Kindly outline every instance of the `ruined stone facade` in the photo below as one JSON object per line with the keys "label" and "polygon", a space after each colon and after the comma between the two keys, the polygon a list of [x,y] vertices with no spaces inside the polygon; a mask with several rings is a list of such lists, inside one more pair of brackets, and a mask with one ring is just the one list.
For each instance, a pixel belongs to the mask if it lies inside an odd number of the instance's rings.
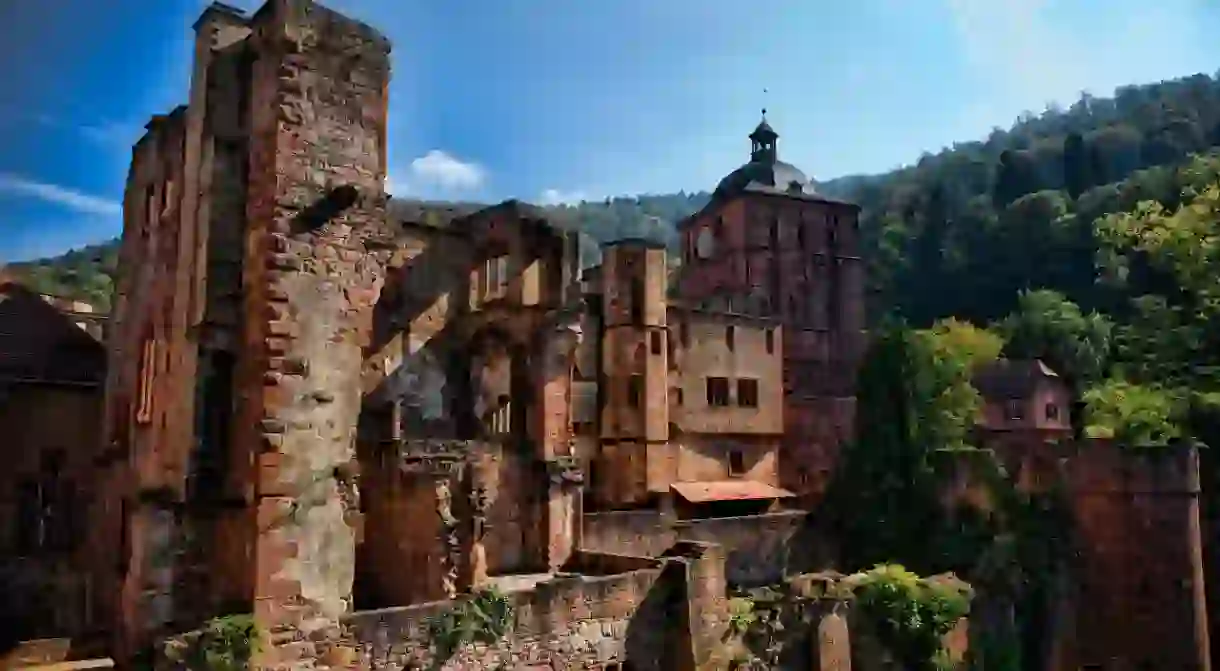
{"label": "ruined stone facade", "polygon": [[[255,661],[264,669],[351,668],[403,669],[437,660],[427,619],[483,588],[496,587],[516,605],[517,621],[501,640],[467,647],[446,662],[450,667],[723,669],[728,590],[780,582],[833,561],[800,510],[783,509],[792,492],[820,493],[854,414],[852,379],[863,345],[863,284],[855,207],[820,196],[798,170],[777,160],[774,133],[765,122],[753,133],[752,161],[725,178],[709,206],[681,226],[685,267],[671,301],[665,249],[631,239],[607,246],[603,265],[580,276],[578,236],[551,223],[543,210],[514,201],[488,207],[432,206],[391,201],[384,192],[390,44],[376,30],[307,0],[271,0],[252,16],[216,3],[197,21],[195,61],[188,104],[154,119],[135,149],[125,199],[121,266],[109,347],[102,443],[90,463],[93,490],[81,564],[93,586],[89,610],[122,666],[135,669],[150,648],[221,614],[252,613],[268,644]],[[1163,575],[1132,565],[1122,579],[1146,575],[1161,588],[1193,571],[1190,491],[1131,465],[1182,497],[1141,507],[1166,527],[1173,558]],[[1080,487],[1080,493],[1107,491],[1106,503],[1081,507],[1079,538],[1097,547],[1094,565],[1117,576],[1112,531],[1136,523],[1114,503],[1145,486]],[[800,635],[804,653],[789,668],[844,668],[844,619],[831,607]],[[1136,621],[1119,614],[1112,620],[1080,623],[1082,662],[1103,633]],[[1196,632],[1199,614],[1193,605],[1163,611],[1167,620]]]}
{"label": "ruined stone facade", "polygon": [[[446,600],[485,585],[528,585],[571,568],[579,547],[585,475],[600,474],[606,507],[645,505],[670,511],[683,483],[736,483],[731,499],[755,503],[734,513],[763,512],[787,493],[776,488],[781,346],[777,327],[728,321],[728,353],[700,353],[704,337],[675,346],[754,376],[735,388],[734,422],[699,420],[698,410],[676,423],[669,417],[670,390],[703,387],[702,377],[671,364],[664,250],[627,241],[609,248],[602,285],[585,292],[579,281],[577,237],[551,224],[540,209],[512,201],[491,207],[441,208],[391,202],[383,191],[389,43],[372,29],[307,0],[272,0],[250,17],[217,3],[196,24],[196,58],[189,103],[153,120],[132,153],[107,386],[103,452],[96,475],[102,489],[88,534],[98,619],[109,624],[119,659],[129,662],[160,637],[229,612],[252,612],[272,644],[258,663],[268,668],[296,668],[343,638],[342,617],[356,610]],[[592,449],[581,454],[574,388],[577,352],[584,340],[598,343],[592,393],[601,400]],[[686,514],[712,514],[698,505],[718,500],[714,492],[685,493]],[[679,335],[701,320],[687,313]]]}

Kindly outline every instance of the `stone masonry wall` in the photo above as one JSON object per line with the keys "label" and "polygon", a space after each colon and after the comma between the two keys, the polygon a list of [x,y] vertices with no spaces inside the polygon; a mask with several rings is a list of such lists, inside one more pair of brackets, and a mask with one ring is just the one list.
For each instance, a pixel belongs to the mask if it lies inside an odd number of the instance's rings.
{"label": "stone masonry wall", "polygon": [[[653,566],[617,575],[558,577],[537,585],[532,591],[511,593],[516,618],[514,630],[499,643],[468,647],[441,665],[440,669],[511,668],[598,668],[590,666],[630,660],[636,669],[661,669],[657,661],[663,658],[664,640],[656,634],[667,628],[665,591],[673,587],[661,580],[661,562],[653,562]],[[427,668],[434,662],[427,620],[451,607],[450,602],[435,602],[416,606],[353,613],[344,619],[345,638],[358,647],[360,660],[375,671]]]}
{"label": "stone masonry wall", "polygon": [[353,442],[361,404],[361,363],[383,270],[377,257],[385,254],[385,142],[389,43],[372,29],[306,0],[271,0],[253,18],[253,111],[246,253],[246,354],[238,374],[247,392],[238,413],[237,424],[256,431],[236,438],[249,457],[247,469],[237,463],[234,476],[252,485],[256,510],[253,595],[255,619],[269,632],[272,646],[258,662],[264,668],[298,668],[316,653],[316,643],[336,633],[338,617],[350,608],[358,521]]}
{"label": "stone masonry wall", "polygon": [[734,585],[758,585],[779,582],[786,574],[810,569],[816,562],[817,547],[803,547],[818,544],[809,534],[805,524],[806,513],[802,511],[789,511],[745,517],[679,520],[657,511],[616,511],[583,515],[582,549],[586,551],[623,553],[657,557],[681,541],[715,544],[724,547],[727,581]]}

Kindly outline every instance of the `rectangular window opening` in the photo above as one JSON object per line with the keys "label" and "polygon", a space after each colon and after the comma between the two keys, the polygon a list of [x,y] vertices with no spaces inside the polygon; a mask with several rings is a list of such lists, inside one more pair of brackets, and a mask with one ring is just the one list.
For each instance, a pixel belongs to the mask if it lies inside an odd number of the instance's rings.
{"label": "rectangular window opening", "polygon": [[628,381],[628,405],[633,408],[637,408],[641,407],[642,403],[644,381],[642,375],[632,375]]}
{"label": "rectangular window opening", "polygon": [[758,406],[758,381],[753,379],[739,379],[737,382],[737,400],[739,406],[753,408]]}
{"label": "rectangular window opening", "polygon": [[729,384],[727,378],[719,377],[708,377],[706,380],[706,398],[708,406],[717,407],[727,407],[729,404]]}
{"label": "rectangular window opening", "polygon": [[744,456],[743,452],[737,448],[729,451],[729,475],[736,477],[744,475],[746,472]]}

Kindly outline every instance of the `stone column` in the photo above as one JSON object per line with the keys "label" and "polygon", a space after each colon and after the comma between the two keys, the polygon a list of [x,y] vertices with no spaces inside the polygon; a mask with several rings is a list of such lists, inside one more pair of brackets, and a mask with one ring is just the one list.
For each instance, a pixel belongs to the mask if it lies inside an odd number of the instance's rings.
{"label": "stone column", "polygon": [[468,468],[469,454],[464,441],[415,441],[417,448],[413,453],[404,454],[402,468],[405,473],[424,478],[430,483],[435,512],[438,521],[436,543],[434,555],[440,564],[439,583],[435,591],[431,584],[426,591],[429,597],[436,596],[443,599],[453,599],[459,594],[470,590],[475,582],[472,573],[475,535],[470,528],[474,499],[469,484],[473,469]]}
{"label": "stone column", "polygon": [[830,613],[823,615],[817,627],[817,634],[813,639],[815,647],[813,657],[817,662],[818,671],[851,671],[851,655],[850,634],[847,622],[838,612],[842,604],[836,600]]}
{"label": "stone column", "polygon": [[537,351],[537,378],[535,383],[537,403],[535,409],[537,414],[532,420],[540,430],[535,433],[539,442],[540,457],[544,460],[571,454],[571,445],[573,437],[571,423],[571,399],[572,377],[576,352],[582,340],[582,332],[578,315],[572,315],[556,324],[549,333],[545,333]]}
{"label": "stone column", "polygon": [[547,538],[545,550],[548,573],[558,571],[579,547],[580,513],[580,495],[584,480],[583,472],[577,459],[571,456],[562,456],[547,461],[548,487],[543,513]]}
{"label": "stone column", "polygon": [[382,275],[385,228],[385,141],[389,42],[372,29],[307,0],[270,0],[251,20],[254,61],[252,77],[250,154],[244,275],[245,314],[237,443],[250,465],[238,464],[233,475],[253,497],[256,521],[251,586],[255,618],[270,635],[271,646],[256,660],[261,668],[290,669],[309,667],[317,644],[338,634],[339,617],[351,607],[357,528],[351,521],[357,493],[351,471],[356,425],[362,404],[361,375],[363,352]]}

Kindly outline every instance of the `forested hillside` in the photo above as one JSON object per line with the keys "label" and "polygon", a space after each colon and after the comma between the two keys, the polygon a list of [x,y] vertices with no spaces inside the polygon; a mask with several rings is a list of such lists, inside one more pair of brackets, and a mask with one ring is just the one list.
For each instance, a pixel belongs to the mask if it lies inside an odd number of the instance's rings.
{"label": "forested hillside", "polygon": [[[1066,109],[1054,109],[1021,118],[1008,130],[997,130],[984,140],[964,143],[921,157],[915,165],[882,175],[848,177],[821,184],[823,191],[861,203],[877,313],[896,311],[918,326],[950,314],[985,323],[1013,311],[1020,290],[1038,288],[1056,289],[1086,309],[1123,309],[1123,291],[1096,281],[1095,258],[1098,248],[1093,223],[1101,215],[1131,210],[1140,200],[1153,199],[1171,207],[1178,203],[1182,182],[1175,168],[1189,156],[1220,144],[1220,78],[1199,75],[1161,83],[1120,88],[1111,99],[1085,96]],[[676,194],[611,199],[553,208],[557,216],[602,241],[628,235],[645,235],[673,242],[672,224],[706,203],[708,193]],[[51,259],[12,267],[41,289],[106,304],[115,257],[113,244],[103,244]]]}

